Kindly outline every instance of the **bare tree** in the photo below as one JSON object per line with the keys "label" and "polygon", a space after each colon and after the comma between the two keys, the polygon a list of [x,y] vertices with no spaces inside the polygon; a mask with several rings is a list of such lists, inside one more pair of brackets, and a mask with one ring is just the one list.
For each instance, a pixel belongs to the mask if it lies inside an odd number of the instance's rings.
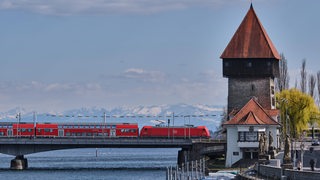
{"label": "bare tree", "polygon": [[318,96],[318,106],[320,106],[320,71],[318,71],[317,74],[317,82]]}
{"label": "bare tree", "polygon": [[306,60],[304,59],[303,58],[302,65],[300,73],[301,77],[300,86],[300,90],[304,93],[308,92],[307,91],[307,79],[306,64]]}
{"label": "bare tree", "polygon": [[316,82],[316,76],[311,74],[310,76],[309,74],[309,83],[308,81],[309,87],[309,95],[315,99],[315,93],[314,93]]}
{"label": "bare tree", "polygon": [[283,53],[280,54],[279,71],[279,78],[276,79],[277,83],[276,82],[277,90],[280,91],[281,91],[285,89],[289,89],[289,77],[287,65],[287,61]]}

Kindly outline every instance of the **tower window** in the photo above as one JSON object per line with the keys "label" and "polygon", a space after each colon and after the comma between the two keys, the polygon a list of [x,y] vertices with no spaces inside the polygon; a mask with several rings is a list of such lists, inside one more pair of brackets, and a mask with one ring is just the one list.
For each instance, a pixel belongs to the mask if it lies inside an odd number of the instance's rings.
{"label": "tower window", "polygon": [[267,66],[271,66],[271,62],[267,62]]}
{"label": "tower window", "polygon": [[255,91],[255,87],[254,84],[251,84],[251,90],[254,91]]}
{"label": "tower window", "polygon": [[274,86],[271,86],[271,95],[274,95],[275,93],[275,91]]}

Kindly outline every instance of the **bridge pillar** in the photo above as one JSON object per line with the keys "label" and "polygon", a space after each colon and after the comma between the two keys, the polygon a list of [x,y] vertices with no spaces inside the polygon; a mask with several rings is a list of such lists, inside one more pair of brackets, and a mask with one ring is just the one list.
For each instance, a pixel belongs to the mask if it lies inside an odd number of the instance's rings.
{"label": "bridge pillar", "polygon": [[182,165],[182,163],[190,162],[192,161],[199,160],[205,156],[206,155],[202,154],[203,149],[212,144],[205,143],[201,143],[201,142],[199,143],[193,143],[192,147],[189,149],[183,149],[178,152],[178,165]]}
{"label": "bridge pillar", "polygon": [[14,170],[23,170],[28,168],[28,162],[26,158],[24,158],[24,155],[18,155],[13,159],[12,158],[11,163],[10,168]]}
{"label": "bridge pillar", "polygon": [[185,149],[180,150],[178,152],[178,156],[177,163],[180,167],[182,164],[186,164],[186,163],[188,160],[189,152],[190,154],[189,150]]}

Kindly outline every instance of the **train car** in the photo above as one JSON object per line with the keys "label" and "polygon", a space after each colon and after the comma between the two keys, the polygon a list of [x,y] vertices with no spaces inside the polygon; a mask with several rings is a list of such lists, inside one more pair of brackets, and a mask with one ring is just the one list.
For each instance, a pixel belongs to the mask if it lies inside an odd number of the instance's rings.
{"label": "train car", "polygon": [[138,137],[139,130],[138,129],[138,125],[136,124],[122,123],[60,123],[62,124],[58,124],[58,136],[61,137],[74,137],[78,136],[87,137]]}
{"label": "train car", "polygon": [[201,126],[196,127],[190,126],[182,126],[170,127],[152,126],[145,126],[141,129],[140,133],[140,137],[143,138],[150,138],[154,137],[163,138],[210,138],[210,133],[206,126]]}
{"label": "train car", "polygon": [[124,123],[122,124],[116,124],[116,136],[119,137],[138,137],[139,135],[139,131],[138,124],[134,124]]}
{"label": "train car", "polygon": [[54,137],[58,136],[58,126],[57,124],[47,123],[37,123],[35,129],[36,135],[34,136],[39,137]]}
{"label": "train car", "polygon": [[30,137],[35,135],[35,133],[34,124],[32,123],[16,123],[18,124],[13,124],[12,127],[13,132],[13,136],[20,137]]}
{"label": "train car", "polygon": [[0,137],[9,137],[13,136],[13,132],[12,127],[13,129],[13,123],[11,122],[1,122],[0,125]]}

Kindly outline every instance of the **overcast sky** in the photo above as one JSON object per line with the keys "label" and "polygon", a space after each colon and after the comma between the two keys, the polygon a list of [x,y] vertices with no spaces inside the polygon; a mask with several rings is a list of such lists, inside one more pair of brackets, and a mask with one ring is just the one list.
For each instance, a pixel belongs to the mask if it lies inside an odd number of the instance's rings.
{"label": "overcast sky", "polygon": [[[108,108],[119,106],[154,105],[184,103],[193,104],[227,105],[227,79],[223,78],[220,56],[250,7],[250,0],[67,0],[0,0],[0,111],[4,111],[17,107],[43,112],[93,106]],[[286,55],[292,82],[299,73],[302,59],[306,58],[308,71],[312,73],[319,71],[320,41],[320,0],[303,1],[299,0],[253,0],[253,7],[278,51]]]}

